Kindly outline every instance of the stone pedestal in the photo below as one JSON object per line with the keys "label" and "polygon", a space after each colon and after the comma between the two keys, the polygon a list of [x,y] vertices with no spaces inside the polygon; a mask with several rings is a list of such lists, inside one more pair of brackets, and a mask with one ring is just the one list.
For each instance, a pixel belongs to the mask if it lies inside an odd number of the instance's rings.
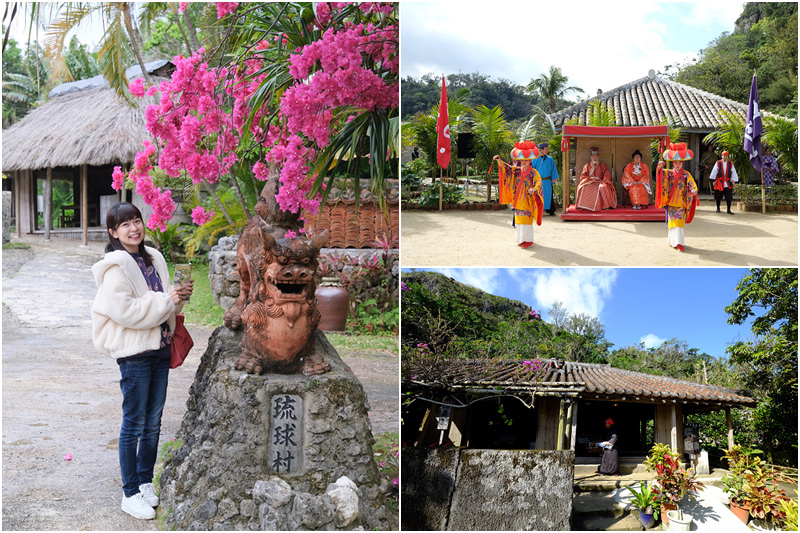
{"label": "stone pedestal", "polygon": [[362,386],[320,331],[316,333],[316,349],[331,365],[331,373],[306,378],[301,375],[251,375],[233,369],[233,362],[241,351],[241,334],[220,327],[212,335],[194,380],[178,437],[183,443],[167,458],[160,478],[161,508],[167,510],[166,528],[181,530],[264,530],[397,529],[396,519],[385,508],[378,470],[373,458],[373,438],[367,414],[368,407]]}

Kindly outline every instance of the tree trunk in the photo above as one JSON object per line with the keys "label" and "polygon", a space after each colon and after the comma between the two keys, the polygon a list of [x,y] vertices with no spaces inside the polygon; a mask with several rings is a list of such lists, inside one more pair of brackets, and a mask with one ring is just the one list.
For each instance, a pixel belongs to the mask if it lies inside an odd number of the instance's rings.
{"label": "tree trunk", "polygon": [[134,53],[142,71],[143,79],[149,84],[153,83],[146,69],[141,55],[142,41],[137,27],[133,23],[130,13],[130,3],[122,3],[120,8],[122,11],[127,32],[130,38]]}
{"label": "tree trunk", "polygon": [[188,34],[190,40],[192,44],[195,51],[199,50],[201,46],[197,38],[197,33],[195,28],[190,18],[187,8],[183,13],[184,25]]}
{"label": "tree trunk", "polygon": [[181,18],[176,5],[174,2],[169,2],[168,5],[171,10],[176,22],[183,37],[185,44],[187,48],[187,57],[193,55],[193,50],[199,49],[199,47],[195,48],[192,46],[188,38],[183,24],[181,23],[180,18]]}
{"label": "tree trunk", "polygon": [[212,187],[207,181],[202,182],[205,184],[207,189],[211,195],[215,202],[219,207],[223,213],[227,221],[232,227],[236,227],[235,223],[225,207],[218,196],[216,195],[215,190],[216,186]]}

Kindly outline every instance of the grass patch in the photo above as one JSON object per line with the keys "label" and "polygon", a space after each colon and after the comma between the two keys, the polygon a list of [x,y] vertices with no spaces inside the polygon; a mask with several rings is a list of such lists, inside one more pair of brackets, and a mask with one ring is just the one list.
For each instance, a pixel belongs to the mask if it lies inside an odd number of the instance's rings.
{"label": "grass patch", "polygon": [[388,481],[389,490],[387,494],[387,505],[391,513],[397,513],[399,509],[399,436],[397,432],[388,431],[375,435],[376,442],[373,446],[373,450],[375,461],[378,466],[381,478]]}
{"label": "grass patch", "polygon": [[9,242],[11,243],[6,243],[2,245],[2,249],[6,250],[13,249],[30,249],[30,245],[25,243],[15,242]]}
{"label": "grass patch", "polygon": [[397,336],[375,335],[356,335],[345,333],[326,332],[325,334],[330,343],[340,352],[386,352],[393,355],[399,355],[399,344]]}
{"label": "grass patch", "polygon": [[[194,289],[189,303],[184,306],[183,311],[187,323],[215,327],[222,325],[225,310],[214,302],[209,279],[209,265],[198,262],[192,263],[192,277],[194,280]],[[174,266],[170,266],[170,272],[174,274]]]}

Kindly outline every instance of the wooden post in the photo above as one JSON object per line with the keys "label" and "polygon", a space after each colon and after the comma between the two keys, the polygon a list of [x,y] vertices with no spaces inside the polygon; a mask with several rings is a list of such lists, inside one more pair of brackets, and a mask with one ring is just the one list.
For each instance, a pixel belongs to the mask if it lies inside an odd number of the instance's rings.
{"label": "wooden post", "polygon": [[578,405],[576,401],[573,401],[572,414],[572,425],[570,439],[570,450],[575,451],[576,440],[577,424],[577,417]]}
{"label": "wooden post", "polygon": [[762,214],[766,213],[765,193],[765,189],[763,177],[763,168],[762,166],[761,175],[761,183],[762,205]]}
{"label": "wooden post", "polygon": [[83,246],[88,246],[88,168],[87,164],[81,165],[80,176],[81,218],[81,223],[83,242]]}
{"label": "wooden post", "polygon": [[670,409],[671,427],[670,443],[673,450],[678,450],[677,416],[676,411],[676,406],[677,405],[673,404]]}
{"label": "wooden post", "polygon": [[443,190],[442,181],[442,168],[440,165],[440,170],[439,191],[439,209],[441,212],[442,208],[442,188]]}
{"label": "wooden post", "polygon": [[17,170],[14,173],[14,183],[15,209],[16,233],[18,238],[21,238],[21,223],[20,208],[21,204],[20,197],[20,185],[22,181],[20,174],[21,171]]}
{"label": "wooden post", "polygon": [[50,232],[52,225],[52,167],[47,168],[46,180],[43,192],[44,225],[45,227],[45,242],[50,242]]}
{"label": "wooden post", "polygon": [[423,418],[422,422],[418,431],[417,439],[414,444],[414,447],[419,447],[423,440],[426,431],[430,421],[433,417],[431,416],[432,412],[432,407],[428,407],[428,408]]}
{"label": "wooden post", "polygon": [[563,397],[559,403],[559,421],[557,435],[556,450],[563,450],[565,421],[565,403]]}
{"label": "wooden post", "polygon": [[726,418],[727,432],[728,450],[732,449],[734,445],[734,440],[732,420],[730,407],[725,407]]}

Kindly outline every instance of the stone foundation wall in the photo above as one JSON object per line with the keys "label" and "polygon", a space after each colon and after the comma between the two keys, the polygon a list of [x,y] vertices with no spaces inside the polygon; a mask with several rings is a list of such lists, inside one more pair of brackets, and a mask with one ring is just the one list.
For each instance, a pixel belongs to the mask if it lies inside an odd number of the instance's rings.
{"label": "stone foundation wall", "polygon": [[422,449],[405,447],[402,451],[402,530],[467,530],[570,531],[574,469],[574,451],[523,450]]}
{"label": "stone foundation wall", "polygon": [[[240,285],[237,266],[236,247],[240,236],[222,237],[209,253],[209,276],[214,302],[227,310],[232,306],[240,291]],[[357,258],[361,264],[366,264],[373,256],[382,254],[383,250],[367,249],[345,249],[323,248],[320,253],[321,257],[327,257],[335,260],[343,257]],[[399,255],[398,250],[390,250],[390,278],[386,286],[390,292],[396,293],[399,285]],[[352,265],[344,265],[340,271],[350,276],[356,267]]]}

